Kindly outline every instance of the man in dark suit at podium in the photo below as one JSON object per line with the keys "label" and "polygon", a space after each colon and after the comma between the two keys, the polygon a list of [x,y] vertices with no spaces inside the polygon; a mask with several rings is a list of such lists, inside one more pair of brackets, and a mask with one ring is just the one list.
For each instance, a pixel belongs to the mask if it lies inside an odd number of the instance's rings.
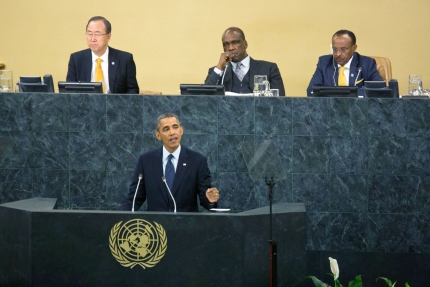
{"label": "man in dark suit at podium", "polygon": [[103,82],[103,93],[132,94],[139,94],[139,89],[136,78],[136,68],[132,54],[109,47],[108,43],[111,37],[111,25],[109,21],[103,17],[99,16],[95,16],[89,20],[86,29],[86,38],[89,49],[83,50],[72,54],[69,61],[66,81],[71,82]]}
{"label": "man in dark suit at podium", "polygon": [[167,113],[158,117],[155,134],[156,138],[162,142],[164,146],[157,149],[146,153],[140,156],[138,161],[128,195],[121,204],[120,210],[138,210],[147,199],[147,211],[174,211],[176,206],[176,211],[189,212],[198,212],[197,199],[198,195],[201,205],[207,209],[216,207],[219,196],[219,192],[216,188],[211,186],[211,177],[206,158],[202,155],[185,147],[180,145],[183,129],[177,116],[173,114]]}
{"label": "man in dark suit at podium", "polygon": [[332,36],[332,46],[333,54],[329,55],[321,56],[318,61],[316,70],[311,80],[307,89],[307,96],[309,97],[313,96],[313,86],[348,86],[352,87],[356,86],[360,89],[364,85],[364,81],[383,81],[376,67],[376,63],[374,59],[369,57],[363,56],[356,52],[357,47],[355,34],[353,32],[346,30],[339,30]]}
{"label": "man in dark suit at podium", "polygon": [[218,85],[223,84],[226,91],[238,93],[252,93],[254,89],[254,75],[267,75],[267,80],[269,81],[271,89],[279,89],[279,96],[285,96],[285,91],[282,78],[279,70],[277,64],[265,61],[255,60],[249,57],[246,50],[248,46],[244,33],[240,28],[234,27],[230,27],[223,33],[222,40],[224,52],[220,55],[219,63],[216,66],[209,69],[205,84],[212,85]]}

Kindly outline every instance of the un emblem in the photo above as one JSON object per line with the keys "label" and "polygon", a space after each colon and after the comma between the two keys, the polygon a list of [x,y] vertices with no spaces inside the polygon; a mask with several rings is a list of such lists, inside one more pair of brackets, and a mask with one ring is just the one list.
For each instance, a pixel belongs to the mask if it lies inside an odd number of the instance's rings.
{"label": "un emblem", "polygon": [[154,267],[163,257],[167,248],[167,239],[165,229],[159,224],[154,221],[154,225],[145,220],[139,219],[135,219],[126,222],[122,225],[122,221],[116,224],[111,230],[109,238],[109,246],[113,256],[122,266],[132,268],[137,265],[140,265],[143,269]]}

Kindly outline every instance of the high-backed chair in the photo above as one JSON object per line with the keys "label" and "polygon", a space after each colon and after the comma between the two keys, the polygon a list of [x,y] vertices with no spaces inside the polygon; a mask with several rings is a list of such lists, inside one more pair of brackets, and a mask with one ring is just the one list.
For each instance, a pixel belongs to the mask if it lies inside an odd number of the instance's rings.
{"label": "high-backed chair", "polygon": [[369,56],[374,59],[375,59],[377,67],[377,69],[379,73],[382,78],[386,83],[388,85],[390,79],[391,81],[392,77],[392,72],[391,63],[389,59],[384,57],[374,56]]}

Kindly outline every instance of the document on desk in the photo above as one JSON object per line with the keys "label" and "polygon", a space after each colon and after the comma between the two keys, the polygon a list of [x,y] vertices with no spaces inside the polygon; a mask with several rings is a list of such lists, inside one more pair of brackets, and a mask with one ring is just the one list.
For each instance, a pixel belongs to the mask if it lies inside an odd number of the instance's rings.
{"label": "document on desk", "polygon": [[225,96],[254,96],[254,94],[252,93],[248,93],[242,94],[244,93],[238,93],[226,91],[225,94]]}
{"label": "document on desk", "polygon": [[228,208],[212,208],[209,210],[219,212],[226,212],[232,210]]}

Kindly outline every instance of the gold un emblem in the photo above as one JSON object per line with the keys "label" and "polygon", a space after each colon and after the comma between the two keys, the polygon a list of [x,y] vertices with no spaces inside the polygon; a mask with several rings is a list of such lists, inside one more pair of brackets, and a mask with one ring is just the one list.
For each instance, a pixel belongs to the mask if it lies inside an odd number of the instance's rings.
{"label": "gold un emblem", "polygon": [[163,257],[167,248],[167,237],[164,228],[159,224],[154,221],[154,225],[145,220],[139,219],[133,219],[122,224],[122,221],[116,224],[111,230],[109,238],[109,246],[113,256],[122,266],[132,268],[137,265],[140,265],[143,269],[154,267]]}

